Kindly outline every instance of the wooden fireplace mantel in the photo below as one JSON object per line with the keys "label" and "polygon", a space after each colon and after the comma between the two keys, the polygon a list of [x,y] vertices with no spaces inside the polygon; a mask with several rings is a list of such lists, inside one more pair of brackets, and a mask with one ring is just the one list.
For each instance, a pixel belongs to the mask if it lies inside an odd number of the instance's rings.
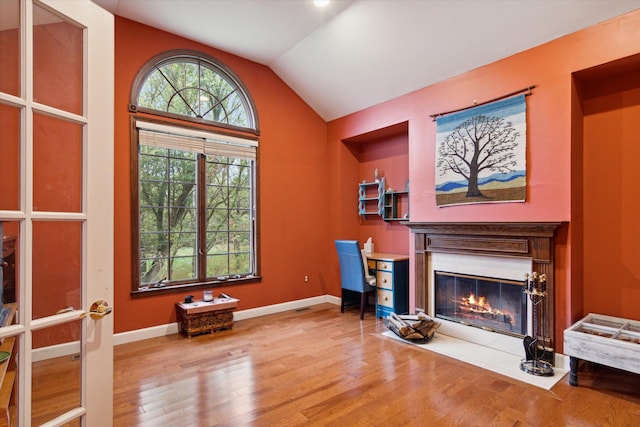
{"label": "wooden fireplace mantel", "polygon": [[548,297],[547,314],[546,319],[540,319],[541,333],[545,338],[545,345],[553,350],[555,341],[554,336],[555,324],[554,297],[554,239],[557,229],[561,226],[562,222],[403,222],[415,236],[415,292],[416,310],[428,312],[428,302],[429,276],[429,252],[441,252],[504,257],[520,257],[532,259],[532,271],[546,275]]}

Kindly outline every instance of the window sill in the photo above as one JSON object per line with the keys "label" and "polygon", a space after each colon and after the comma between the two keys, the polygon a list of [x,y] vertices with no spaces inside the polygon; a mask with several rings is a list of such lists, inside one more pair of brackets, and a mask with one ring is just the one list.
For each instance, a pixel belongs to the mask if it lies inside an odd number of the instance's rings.
{"label": "window sill", "polygon": [[243,284],[260,282],[262,278],[261,276],[252,276],[250,277],[244,277],[236,279],[232,278],[225,280],[197,283],[192,283],[175,285],[171,285],[160,287],[152,287],[141,289],[132,290],[130,295],[134,298],[139,298],[146,297],[169,294],[176,294],[189,292],[209,290],[222,287],[239,285]]}

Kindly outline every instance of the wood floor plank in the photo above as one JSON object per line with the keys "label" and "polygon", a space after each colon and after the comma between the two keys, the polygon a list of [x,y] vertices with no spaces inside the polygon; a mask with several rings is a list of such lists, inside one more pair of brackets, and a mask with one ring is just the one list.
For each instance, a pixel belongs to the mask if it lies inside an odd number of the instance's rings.
{"label": "wood floor plank", "polygon": [[[114,418],[119,425],[141,425],[157,423],[164,425],[183,425],[187,419],[200,425],[425,425],[425,420],[431,420],[436,425],[476,425],[521,426],[554,425],[640,425],[640,386],[611,391],[590,387],[569,387],[565,377],[552,391],[546,391],[440,355],[398,343],[381,336],[385,329],[380,320],[367,315],[361,323],[355,310],[340,314],[338,307],[322,305],[300,312],[295,311],[237,322],[232,330],[188,339],[177,336],[169,340],[159,338],[143,344],[133,343],[116,347],[116,366],[130,375],[121,382],[116,376]],[[174,363],[166,362],[180,347],[180,360]],[[162,372],[150,368],[144,364],[162,366]],[[134,388],[136,376],[141,388]],[[133,412],[137,400],[141,409]],[[118,408],[126,409],[121,415]]]}
{"label": "wood floor plank", "polygon": [[[640,376],[587,364],[580,365],[580,387],[569,386],[567,376],[549,391],[428,351],[384,337],[385,326],[369,312],[361,322],[357,308],[341,314],[338,306],[323,304],[301,311],[293,311],[236,322],[232,330],[186,338],[174,335],[121,345],[114,348],[114,426],[338,426],[523,426],[640,426]],[[64,371],[63,363],[49,363],[33,369]],[[56,393],[60,383],[52,380],[51,389],[42,388],[42,398]]]}

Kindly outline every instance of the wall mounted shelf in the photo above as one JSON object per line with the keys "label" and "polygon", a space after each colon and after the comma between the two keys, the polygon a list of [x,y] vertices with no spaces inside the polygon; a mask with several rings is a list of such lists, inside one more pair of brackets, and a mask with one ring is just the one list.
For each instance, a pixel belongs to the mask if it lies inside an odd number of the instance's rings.
{"label": "wall mounted shelf", "polygon": [[409,202],[409,183],[407,179],[404,190],[400,191],[389,189],[385,190],[386,184],[386,180],[384,177],[376,181],[372,182],[363,181],[359,185],[359,194],[358,213],[364,220],[369,215],[376,215],[381,217],[385,221],[395,221],[408,220]]}
{"label": "wall mounted shelf", "polygon": [[384,196],[386,181],[384,177],[377,181],[369,182],[364,181],[359,184],[359,196],[358,211],[359,215],[363,217],[363,220],[368,215],[375,215],[382,216],[384,208]]}
{"label": "wall mounted shelf", "polygon": [[384,194],[384,204],[382,217],[386,221],[393,221],[408,220],[409,218],[408,214],[409,210],[409,181],[407,180],[405,184],[405,190],[399,191],[389,189]]}

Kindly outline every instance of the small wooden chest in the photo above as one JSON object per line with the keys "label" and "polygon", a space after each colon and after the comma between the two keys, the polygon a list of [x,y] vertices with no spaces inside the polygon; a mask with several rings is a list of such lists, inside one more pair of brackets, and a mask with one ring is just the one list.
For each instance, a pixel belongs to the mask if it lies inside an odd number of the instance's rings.
{"label": "small wooden chest", "polygon": [[233,312],[237,307],[239,299],[229,298],[216,298],[212,301],[204,301],[200,300],[190,303],[180,302],[176,303],[176,312],[179,330],[183,334],[189,338],[193,335],[207,332],[211,333],[223,329],[231,329],[233,326]]}

